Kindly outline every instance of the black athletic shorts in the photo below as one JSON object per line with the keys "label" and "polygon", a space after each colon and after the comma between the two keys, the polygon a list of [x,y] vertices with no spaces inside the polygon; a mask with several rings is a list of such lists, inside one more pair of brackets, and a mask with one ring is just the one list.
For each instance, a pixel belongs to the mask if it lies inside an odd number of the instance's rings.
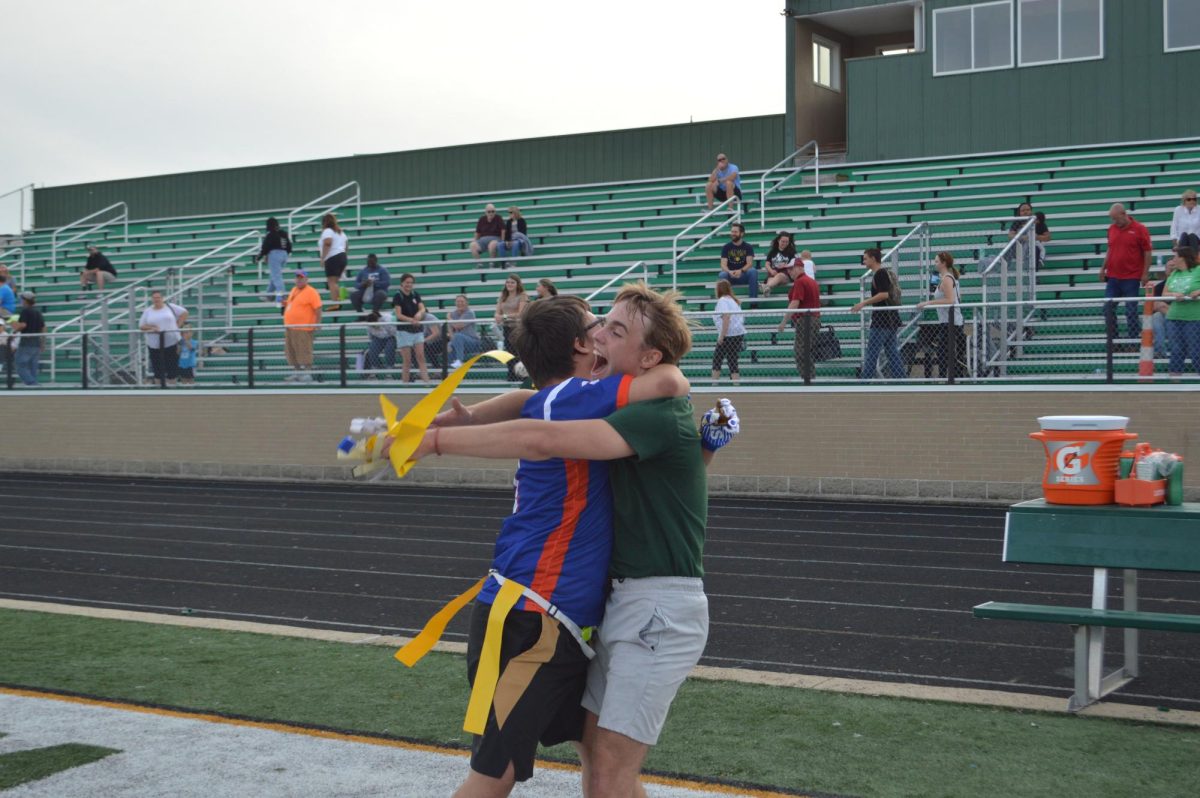
{"label": "black athletic shorts", "polygon": [[[724,185],[719,185],[715,191],[714,194],[715,199],[721,202],[727,201],[728,197]],[[742,192],[740,188],[735,186],[734,191],[735,195],[740,199],[742,198]]]}
{"label": "black athletic shorts", "polygon": [[[484,734],[473,736],[471,768],[477,772],[495,778],[502,777],[509,763],[513,763],[516,782],[531,778],[538,743],[548,746],[581,740],[584,714],[581,704],[589,661],[570,632],[553,619],[541,613],[512,609],[506,618],[501,646],[500,674]],[[468,678],[473,685],[485,634],[491,605],[476,602],[473,607],[468,645]]]}
{"label": "black athletic shorts", "polygon": [[339,254],[327,257],[324,262],[324,270],[327,277],[336,277],[341,278],[344,274],[346,270],[348,262],[346,253],[339,253]]}

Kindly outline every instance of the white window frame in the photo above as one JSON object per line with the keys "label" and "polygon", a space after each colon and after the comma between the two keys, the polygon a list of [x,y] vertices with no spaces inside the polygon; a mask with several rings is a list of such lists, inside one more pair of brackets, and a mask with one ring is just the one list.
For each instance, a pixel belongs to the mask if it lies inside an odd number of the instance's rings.
{"label": "white window frame", "polygon": [[1099,55],[1089,56],[1065,59],[1061,58],[1062,48],[1062,0],[1057,0],[1058,14],[1058,51],[1060,57],[1056,59],[1031,62],[1025,62],[1023,58],[1023,40],[1021,23],[1023,16],[1023,11],[1027,0],[1016,0],[1018,7],[1018,13],[1017,26],[1014,32],[1018,39],[1018,66],[1022,68],[1096,60],[1103,60],[1105,51],[1105,0],[1099,0],[1098,4],[1100,13],[1099,20]]}
{"label": "white window frame", "polygon": [[[970,5],[935,9],[933,13],[933,75],[937,77],[1012,69],[1015,65],[1015,50],[1013,40],[1016,36],[1015,21],[1012,0],[996,0],[992,2],[987,2]],[[1006,6],[1008,10],[1010,31],[1009,42],[1009,61],[1007,65],[978,68],[974,68],[974,19],[975,9],[989,6]],[[937,28],[939,15],[946,13],[960,13],[966,10],[970,10],[971,26],[971,53],[972,67],[967,69],[938,72],[937,67],[937,53],[938,43]]]}
{"label": "white window frame", "polygon": [[817,46],[824,47],[830,51],[830,86],[819,81],[815,62],[812,78],[813,84],[824,89],[841,93],[840,71],[841,67],[840,44],[815,34],[811,37],[814,48],[813,56]]}
{"label": "white window frame", "polygon": [[1200,43],[1189,46],[1172,48],[1168,46],[1169,41],[1168,37],[1169,33],[1169,16],[1168,11],[1169,5],[1168,0],[1163,0],[1162,16],[1163,18],[1163,41],[1164,53],[1183,52],[1200,49]]}

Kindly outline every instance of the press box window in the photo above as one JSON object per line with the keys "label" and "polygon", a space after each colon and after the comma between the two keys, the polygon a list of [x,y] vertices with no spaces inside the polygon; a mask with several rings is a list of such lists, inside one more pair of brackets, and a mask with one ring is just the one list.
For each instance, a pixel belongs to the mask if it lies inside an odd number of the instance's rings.
{"label": "press box window", "polygon": [[837,44],[814,36],[813,43],[813,80],[816,84],[835,91],[840,91],[839,69],[840,65],[840,49]]}
{"label": "press box window", "polygon": [[1200,0],[1164,0],[1164,48],[1167,52],[1200,48]]}
{"label": "press box window", "polygon": [[1021,66],[1027,66],[1103,58],[1103,0],[1019,0],[1019,62]]}
{"label": "press box window", "polygon": [[1012,3],[1005,1],[935,10],[933,15],[934,43],[934,75],[946,75],[1013,67],[1013,26]]}

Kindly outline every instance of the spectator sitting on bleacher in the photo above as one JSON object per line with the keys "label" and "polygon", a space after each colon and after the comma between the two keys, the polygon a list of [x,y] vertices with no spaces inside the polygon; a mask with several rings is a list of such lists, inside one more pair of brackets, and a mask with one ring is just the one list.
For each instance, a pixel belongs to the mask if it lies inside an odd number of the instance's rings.
{"label": "spectator sitting on bleacher", "polygon": [[436,369],[441,368],[446,350],[446,345],[443,335],[443,326],[438,316],[431,312],[427,312],[423,320],[423,347],[425,359],[429,367]]}
{"label": "spectator sitting on bleacher", "polygon": [[348,238],[339,226],[336,214],[326,213],[322,220],[322,231],[318,244],[320,259],[325,274],[331,302],[335,303],[328,309],[332,311],[340,310],[340,296],[339,282],[346,270],[348,262]]}
{"label": "spectator sitting on bleacher", "polygon": [[466,295],[460,294],[455,299],[455,309],[448,314],[449,328],[449,346],[451,359],[450,369],[456,369],[461,366],[468,356],[478,353],[481,349],[481,344],[475,320],[475,313],[470,309]]}
{"label": "spectator sitting on bleacher", "polygon": [[[395,364],[396,339],[395,316],[390,312],[373,311],[364,317],[364,321],[370,323],[368,330],[368,347],[364,359],[364,368],[370,371],[385,369],[392,370]],[[376,379],[375,374],[369,374],[366,379]]]}
{"label": "spectator sitting on bleacher", "polygon": [[380,312],[388,298],[388,290],[390,286],[390,274],[378,262],[377,256],[373,253],[367,255],[366,267],[359,272],[355,279],[356,287],[350,296],[350,301],[356,312],[362,312],[364,306],[369,304],[374,312]]}
{"label": "spectator sitting on bleacher", "polygon": [[290,382],[312,382],[311,370],[313,363],[313,341],[322,313],[322,302],[317,291],[309,282],[307,271],[300,270],[295,273],[295,285],[284,302],[285,350],[287,361],[294,371],[284,380]]}
{"label": "spectator sitting on bleacher", "polygon": [[12,287],[8,283],[9,277],[7,273],[0,273],[0,318],[7,318],[16,312],[16,295]]}
{"label": "spectator sitting on bleacher", "polygon": [[[860,374],[862,380],[874,379],[878,373],[878,361],[881,353],[885,355],[887,363],[885,370],[887,376],[898,379],[906,375],[897,340],[898,329],[901,325],[899,312],[894,309],[871,311],[870,327]],[[863,264],[873,272],[870,296],[855,304],[851,310],[856,313],[861,312],[867,306],[895,307],[900,305],[900,289],[896,276],[881,264],[882,253],[878,248],[872,248],[864,251]]]}
{"label": "spectator sitting on bleacher", "polygon": [[1197,191],[1189,189],[1183,193],[1181,204],[1175,208],[1170,229],[1170,234],[1173,248],[1188,247],[1194,252],[1200,252],[1200,209],[1197,202]]}
{"label": "spectator sitting on bleacher", "polygon": [[[1171,303],[1164,301],[1155,301],[1152,306],[1151,322],[1153,335],[1154,358],[1165,358],[1169,356],[1170,343],[1168,333],[1167,316]],[[1156,283],[1153,289],[1153,296],[1159,298],[1164,295],[1167,279],[1181,261],[1176,255],[1166,263],[1163,278]]]}
{"label": "spectator sitting on bleacher", "polygon": [[[510,216],[505,223],[505,237],[506,241],[499,244],[498,250],[502,256],[512,258],[531,255],[533,251],[533,246],[527,235],[527,224],[520,211],[519,207],[512,205],[509,209]],[[513,267],[513,263],[509,262],[509,268]]]}
{"label": "spectator sitting on bleacher", "polygon": [[1026,223],[1029,216],[1036,216],[1035,229],[1035,268],[1041,268],[1045,260],[1045,244],[1051,240],[1052,236],[1047,226],[1045,214],[1039,211],[1035,214],[1030,203],[1022,202],[1018,207],[1015,214],[1019,219],[1013,221],[1008,232],[1009,240],[1013,239]]}
{"label": "spectator sitting on bleacher", "polygon": [[544,299],[557,296],[558,292],[557,288],[550,278],[540,278],[535,289],[535,296],[530,301],[540,299]]}
{"label": "spectator sitting on bleacher", "polygon": [[15,294],[20,292],[20,288],[16,283],[14,278],[6,264],[0,262],[0,274],[4,275],[7,278],[8,284]]}
{"label": "spectator sitting on bleacher", "polygon": [[406,273],[400,277],[400,290],[394,295],[393,304],[397,322],[397,348],[401,355],[401,380],[405,383],[409,382],[409,368],[415,357],[422,382],[429,382],[424,347],[425,332],[421,322],[426,318],[426,309],[419,293],[414,290],[415,279],[412,274]]}
{"label": "spectator sitting on bleacher", "polygon": [[[474,239],[469,246],[472,256],[476,261],[480,260],[482,251],[486,250],[492,259],[496,258],[499,246],[504,242],[507,231],[505,223],[497,215],[493,204],[489,203],[485,207],[485,213],[478,220],[475,230]],[[496,264],[498,268],[502,264]]]}
{"label": "spectator sitting on bleacher", "polygon": [[763,291],[764,296],[769,296],[773,288],[790,283],[787,273],[791,263],[797,256],[794,241],[790,232],[782,231],[775,236],[770,245],[765,262],[765,269],[767,276]]}
{"label": "spectator sitting on bleacher", "polygon": [[[1147,229],[1128,214],[1124,206],[1118,202],[1110,207],[1109,216],[1112,223],[1108,229],[1108,250],[1100,274],[1100,280],[1106,283],[1105,298],[1139,297],[1141,287],[1146,283],[1152,256],[1152,243]],[[1140,312],[1136,301],[1125,302],[1126,330],[1129,339],[1140,339],[1141,327]],[[1115,303],[1107,302],[1104,309],[1107,331],[1111,338],[1117,338],[1118,328]],[[1128,344],[1125,348],[1130,351],[1136,350],[1139,344]]]}
{"label": "spectator sitting on bleacher", "polygon": [[266,231],[259,253],[253,259],[257,263],[265,258],[268,266],[268,286],[265,300],[281,304],[285,291],[285,285],[283,274],[288,258],[292,251],[292,243],[287,231],[281,228],[276,218],[271,217],[266,220]]}
{"label": "spectator sitting on bleacher", "polygon": [[747,285],[750,301],[756,301],[758,294],[758,271],[754,266],[754,250],[752,245],[744,239],[745,228],[741,223],[733,223],[730,232],[730,241],[723,246],[721,253],[719,279],[727,280],[733,285]]}
{"label": "spectator sitting on bleacher", "polygon": [[740,174],[738,166],[729,162],[727,156],[721,152],[717,157],[716,166],[710,174],[706,186],[706,193],[707,207],[710,211],[714,206],[714,199],[722,203],[733,196],[737,196],[740,202],[742,196]]}
{"label": "spectator sitting on bleacher", "polygon": [[82,289],[90,290],[90,284],[95,283],[99,290],[103,290],[106,283],[115,282],[117,278],[117,272],[107,257],[101,253],[97,247],[90,245],[87,248],[89,255],[84,267],[80,274],[80,285]]}

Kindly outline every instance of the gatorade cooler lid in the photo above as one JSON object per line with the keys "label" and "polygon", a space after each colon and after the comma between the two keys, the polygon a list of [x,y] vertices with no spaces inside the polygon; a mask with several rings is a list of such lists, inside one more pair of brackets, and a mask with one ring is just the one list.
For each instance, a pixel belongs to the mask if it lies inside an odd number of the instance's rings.
{"label": "gatorade cooler lid", "polygon": [[1120,416],[1088,415],[1072,416],[1065,415],[1061,416],[1044,416],[1037,419],[1042,430],[1065,431],[1105,431],[1124,430],[1128,424],[1130,417]]}

